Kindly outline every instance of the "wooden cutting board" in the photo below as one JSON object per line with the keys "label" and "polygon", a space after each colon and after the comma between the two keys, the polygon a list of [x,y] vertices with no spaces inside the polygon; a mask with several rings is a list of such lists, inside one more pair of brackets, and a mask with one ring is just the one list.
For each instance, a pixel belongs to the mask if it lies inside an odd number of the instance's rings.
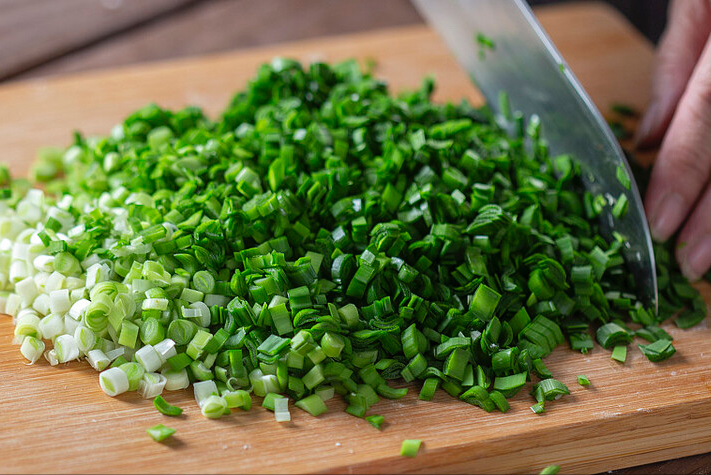
{"label": "wooden cutting board", "polygon": [[[536,473],[548,464],[560,464],[565,472],[596,472],[711,451],[711,332],[705,323],[687,332],[668,326],[679,352],[669,361],[653,365],[634,349],[624,365],[610,360],[610,353],[597,347],[587,356],[560,348],[545,362],[573,394],[547,406],[548,412],[538,417],[528,410],[533,401],[526,389],[513,399],[509,414],[489,414],[440,392],[431,403],[418,400],[415,386],[402,401],[381,401],[373,410],[388,421],[380,433],[366,422],[343,413],[345,404],[336,398],[328,402],[330,412],[316,419],[295,408],[292,423],[279,424],[261,407],[215,421],[202,418],[189,391],[166,394],[169,401],[186,409],[182,418],[166,418],[134,393],[116,398],[106,397],[99,388],[96,373],[84,363],[75,362],[62,367],[50,367],[44,362],[27,367],[12,340],[12,319],[0,317],[0,472],[83,472],[87,473],[210,472],[414,472]],[[317,40],[187,60],[0,86],[0,157],[17,173],[26,171],[40,145],[66,145],[74,128],[90,134],[105,134],[130,111],[152,100],[170,108],[196,103],[214,115],[225,105],[232,92],[242,87],[260,63],[282,54],[306,60],[376,59],[378,75],[389,80],[395,89],[416,87],[423,76],[432,72],[438,80],[437,100],[478,99],[478,95],[435,34],[421,26]],[[648,82],[653,60],[652,47],[615,12],[599,3],[539,9],[538,15],[562,53],[603,112],[612,102],[620,101],[641,109],[648,98]],[[144,430],[160,422],[178,429],[175,437],[163,445],[150,440]],[[411,460],[398,455],[404,438],[419,438],[425,441],[419,457]],[[586,374],[593,383],[587,390],[576,383],[577,374]]]}

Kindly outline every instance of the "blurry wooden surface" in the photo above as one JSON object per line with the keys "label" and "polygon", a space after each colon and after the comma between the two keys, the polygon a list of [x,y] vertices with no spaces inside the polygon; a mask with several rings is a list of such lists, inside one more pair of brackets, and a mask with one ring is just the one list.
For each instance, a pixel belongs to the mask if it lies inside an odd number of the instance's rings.
{"label": "blurry wooden surface", "polygon": [[302,39],[420,23],[421,19],[408,0],[0,0],[0,79],[20,79],[209,53]]}
{"label": "blurry wooden surface", "polygon": [[90,46],[97,42],[151,21],[166,17],[197,0],[0,0],[0,79],[18,75],[37,66]]}
{"label": "blurry wooden surface", "polygon": [[[186,56],[209,51],[221,51],[245,44],[255,45],[397,25],[420,23],[419,17],[406,0],[202,0],[0,0],[0,78],[20,79],[146,61],[169,56]],[[12,161],[14,170],[26,169],[37,147],[48,144],[64,145],[73,126],[91,133],[104,133],[126,113],[151,99],[175,108],[190,102],[203,106],[213,115],[223,106],[230,92],[245,82],[258,63],[279,52],[297,51],[307,61],[325,53],[327,59],[364,54],[378,55],[380,43],[392,54],[376,73],[394,79],[395,87],[415,87],[424,70],[407,78],[397,57],[425,55],[431,70],[444,72],[451,68],[451,58],[435,54],[442,48],[436,42],[420,51],[407,52],[408,41],[431,37],[413,28],[393,36],[388,33],[370,35],[366,47],[351,49],[345,38],[322,50],[318,41],[294,47],[276,48],[232,55],[53,80],[10,85],[0,90],[2,110],[18,111],[30,104],[30,109],[0,122],[0,137],[5,161]],[[650,51],[631,56],[618,36],[603,42],[578,34],[595,21],[588,15],[564,15],[566,9],[543,9],[542,19],[559,47],[602,110],[609,105],[598,101],[622,101],[643,108],[647,90],[641,78],[649,73]],[[51,401],[62,400],[59,410],[86,415],[112,409],[123,417],[133,414],[153,420],[156,415],[139,400],[107,400],[95,389],[95,377],[87,369],[69,372],[87,395],[85,408],[78,407],[79,396],[64,387],[54,368],[36,367],[24,369],[15,347],[7,348],[7,320],[0,327],[0,346],[2,350],[0,387],[10,388],[10,381],[20,376],[37,384],[38,405],[48,396],[38,391],[48,382],[53,383]],[[615,471],[620,475],[651,473],[710,473],[711,456],[703,455]],[[692,440],[668,441],[662,457],[647,453],[635,456],[633,463],[678,456],[694,441],[693,451],[709,450],[708,440],[695,435]],[[456,98],[476,92],[461,87],[466,79],[457,73],[439,78],[439,98]],[[101,439],[108,420],[83,418],[82,434]],[[190,414],[183,433],[188,441],[189,433],[210,430],[210,425]],[[703,409],[691,405],[679,408],[682,425],[687,418],[691,429]],[[603,456],[603,462],[573,465],[578,471],[619,467]],[[127,439],[113,447],[143,442],[144,435],[125,432],[125,428],[118,431]],[[382,412],[407,420],[415,414],[399,410],[388,402]],[[708,340],[695,338],[693,343],[680,347],[681,356],[694,352]],[[0,465],[0,472],[38,469],[39,465]],[[332,421],[302,421],[313,431],[323,431]],[[613,436],[608,442],[644,434],[642,427]],[[564,373],[568,358],[556,355],[554,363],[560,374]],[[0,397],[0,413],[9,414],[11,401]],[[413,470],[413,466],[400,465],[397,460],[387,470]],[[477,464],[460,465],[460,470],[477,471]],[[1,453],[11,448],[7,439],[0,440]],[[666,429],[660,416],[657,429],[661,438]],[[382,441],[395,446],[398,432]],[[420,470],[437,470],[424,459]],[[617,367],[600,358],[606,372]],[[65,465],[49,471],[68,471],[77,466]],[[359,470],[379,470],[375,465],[359,465]],[[465,408],[478,421],[478,408]],[[606,58],[603,70],[593,59]],[[432,456],[437,457],[437,444],[431,442]],[[32,427],[34,414],[23,422]],[[121,471],[121,466],[108,467],[106,471]],[[635,72],[631,82],[624,71]],[[674,334],[683,342],[687,333]],[[459,414],[460,403],[451,407]],[[521,407],[529,402],[519,397]],[[662,379],[659,391],[667,385]],[[699,370],[692,365],[684,370]]]}

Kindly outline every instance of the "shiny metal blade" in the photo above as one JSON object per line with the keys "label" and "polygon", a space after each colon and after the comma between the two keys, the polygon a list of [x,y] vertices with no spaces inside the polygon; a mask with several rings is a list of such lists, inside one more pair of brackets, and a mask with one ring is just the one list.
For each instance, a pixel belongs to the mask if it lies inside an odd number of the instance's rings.
{"label": "shiny metal blade", "polygon": [[[602,231],[609,237],[614,229],[629,240],[624,252],[627,264],[635,279],[639,298],[652,309],[657,309],[657,287],[656,270],[651,238],[638,189],[629,166],[619,145],[607,124],[523,0],[412,0],[427,20],[439,33],[485,97],[490,107],[501,116],[498,97],[502,91],[507,93],[512,110],[521,111],[525,116],[538,115],[542,123],[541,135],[548,141],[551,154],[570,154],[580,162],[586,186],[594,195],[602,194],[610,201],[625,193],[629,202],[628,211],[622,219],[616,220],[607,206],[601,218]],[[479,33],[493,41],[495,47],[481,58],[481,45],[476,41]],[[617,179],[618,167],[623,168],[632,181],[631,189],[627,190]]]}

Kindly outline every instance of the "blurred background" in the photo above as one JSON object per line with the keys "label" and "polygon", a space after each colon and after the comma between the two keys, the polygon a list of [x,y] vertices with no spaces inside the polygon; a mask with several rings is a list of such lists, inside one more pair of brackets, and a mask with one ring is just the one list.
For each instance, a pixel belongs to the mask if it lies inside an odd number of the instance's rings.
{"label": "blurred background", "polygon": [[[210,53],[301,39],[423,23],[420,17],[408,0],[0,0],[0,82]],[[653,42],[657,41],[664,27],[668,0],[608,0]],[[529,0],[534,7],[566,0]]]}

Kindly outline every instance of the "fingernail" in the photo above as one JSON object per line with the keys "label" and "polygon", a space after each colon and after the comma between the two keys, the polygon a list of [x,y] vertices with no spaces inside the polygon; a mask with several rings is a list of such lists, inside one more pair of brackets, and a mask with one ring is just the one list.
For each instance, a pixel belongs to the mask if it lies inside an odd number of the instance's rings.
{"label": "fingernail", "polygon": [[691,246],[681,257],[682,259],[680,265],[682,272],[686,278],[693,282],[699,280],[704,273],[711,267],[711,236],[707,236]]}
{"label": "fingernail", "polygon": [[651,136],[650,136],[654,129],[658,127],[659,118],[658,117],[660,107],[658,102],[654,101],[647,109],[636,131],[634,141],[635,147],[643,147],[647,146]]}
{"label": "fingernail", "polygon": [[654,239],[659,242],[664,242],[673,234],[683,219],[685,208],[683,197],[677,193],[672,192],[665,196],[658,205],[650,217],[650,230]]}

